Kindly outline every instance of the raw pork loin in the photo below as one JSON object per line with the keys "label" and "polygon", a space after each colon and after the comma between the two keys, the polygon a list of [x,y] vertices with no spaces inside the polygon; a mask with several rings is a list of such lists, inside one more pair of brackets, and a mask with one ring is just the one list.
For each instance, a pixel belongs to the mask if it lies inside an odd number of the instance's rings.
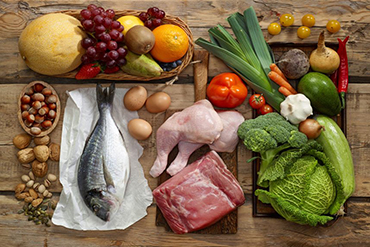
{"label": "raw pork loin", "polygon": [[157,131],[156,135],[157,157],[149,173],[154,177],[159,176],[167,167],[168,156],[172,149],[181,141],[195,143],[212,144],[221,134],[223,128],[223,124],[220,117],[214,109],[211,103],[207,100],[201,100],[186,108],[182,111],[174,114],[163,123]]}
{"label": "raw pork loin", "polygon": [[244,203],[245,199],[243,191],[235,177],[227,168],[223,161],[215,151],[211,151],[185,168],[176,175],[162,184],[153,191],[153,195],[168,224],[175,233],[182,234],[202,229],[218,221],[224,216]]}
{"label": "raw pork loin", "polygon": [[[234,151],[239,141],[239,136],[238,138],[237,132],[239,125],[244,122],[244,118],[241,113],[233,110],[229,110],[227,111],[219,111],[218,114],[222,121],[223,125],[223,129],[219,138],[215,140],[212,144],[209,144],[210,149],[214,150],[218,152],[228,152],[230,153]],[[203,143],[192,143],[181,141],[178,145],[179,152],[174,160],[167,169],[167,173],[168,173],[172,176],[180,171],[187,165],[189,157],[193,152],[205,144]]]}

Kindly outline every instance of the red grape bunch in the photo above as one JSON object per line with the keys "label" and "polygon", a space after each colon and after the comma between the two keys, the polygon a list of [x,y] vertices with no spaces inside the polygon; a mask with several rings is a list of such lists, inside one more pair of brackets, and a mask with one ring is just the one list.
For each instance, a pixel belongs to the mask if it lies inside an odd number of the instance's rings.
{"label": "red grape bunch", "polygon": [[147,12],[141,12],[139,16],[140,20],[143,21],[145,26],[151,29],[156,27],[162,25],[162,20],[165,16],[165,12],[156,7],[152,7],[148,9]]}
{"label": "red grape bunch", "polygon": [[101,7],[98,7],[93,4],[89,4],[86,9],[81,10],[80,14],[82,18],[81,23],[86,32],[88,32],[89,36],[82,40],[82,47],[87,50],[81,59],[83,64],[88,64],[97,61],[102,65],[104,65],[108,68],[111,68],[124,65],[126,62],[125,57],[128,51],[121,46],[124,40],[124,36],[122,32],[124,28],[118,21],[114,20],[115,14],[114,10],[110,9],[105,10]]}

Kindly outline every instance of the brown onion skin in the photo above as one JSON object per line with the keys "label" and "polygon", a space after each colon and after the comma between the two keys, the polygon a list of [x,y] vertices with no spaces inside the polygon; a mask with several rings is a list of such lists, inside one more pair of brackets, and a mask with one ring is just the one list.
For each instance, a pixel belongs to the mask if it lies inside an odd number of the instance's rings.
{"label": "brown onion skin", "polygon": [[299,124],[299,131],[303,133],[307,136],[308,139],[316,139],[321,133],[323,129],[323,125],[322,127],[316,120],[312,119],[306,119]]}

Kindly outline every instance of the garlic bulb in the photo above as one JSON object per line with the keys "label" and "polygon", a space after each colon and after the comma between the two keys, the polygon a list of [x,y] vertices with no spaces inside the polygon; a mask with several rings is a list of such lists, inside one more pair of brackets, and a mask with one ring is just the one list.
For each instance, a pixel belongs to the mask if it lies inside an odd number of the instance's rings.
{"label": "garlic bulb", "polygon": [[293,124],[298,124],[302,121],[306,120],[308,116],[312,115],[313,114],[313,110],[310,103],[310,100],[303,94],[298,93],[298,94],[289,95],[280,105],[281,110],[280,112],[283,117],[284,117]]}

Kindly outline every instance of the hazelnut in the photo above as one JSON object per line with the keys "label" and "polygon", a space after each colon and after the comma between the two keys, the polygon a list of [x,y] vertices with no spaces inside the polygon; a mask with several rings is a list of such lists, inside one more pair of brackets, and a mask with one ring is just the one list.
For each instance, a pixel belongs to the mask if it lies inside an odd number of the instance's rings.
{"label": "hazelnut", "polygon": [[31,97],[28,95],[23,95],[21,98],[21,102],[24,104],[29,104],[31,101]]}
{"label": "hazelnut", "polygon": [[34,91],[32,87],[30,87],[26,89],[25,94],[30,95],[31,95],[35,92]]}
{"label": "hazelnut", "polygon": [[51,182],[55,182],[57,180],[57,176],[53,174],[49,173],[51,174],[48,174],[47,179]]}
{"label": "hazelnut", "polygon": [[37,101],[45,101],[45,96],[43,94],[39,93],[36,93],[32,95],[32,100]]}
{"label": "hazelnut", "polygon": [[56,117],[56,113],[55,110],[50,110],[48,114],[48,118],[50,119],[54,119]]}
{"label": "hazelnut", "polygon": [[33,199],[37,199],[38,197],[38,196],[37,192],[33,189],[31,187],[31,190],[30,188],[28,192]]}
{"label": "hazelnut", "polygon": [[26,133],[21,133],[23,134],[19,134],[13,138],[13,144],[19,149],[23,149],[27,147],[28,147],[32,140],[32,137]]}
{"label": "hazelnut", "polygon": [[33,123],[35,120],[35,116],[33,114],[29,114],[26,118],[26,121],[29,123]]}
{"label": "hazelnut", "polygon": [[46,135],[42,137],[35,137],[34,140],[35,145],[48,145],[50,141],[50,137],[47,135]]}
{"label": "hazelnut", "polygon": [[46,129],[50,128],[53,124],[51,120],[46,120],[42,122],[41,125],[42,128]]}
{"label": "hazelnut", "polygon": [[35,176],[40,178],[44,177],[47,173],[48,169],[48,164],[45,162],[39,162],[38,160],[34,160],[36,161],[32,162],[32,171]]}
{"label": "hazelnut", "polygon": [[32,105],[33,108],[37,110],[41,108],[42,106],[40,101],[36,100],[37,101],[33,101],[31,105]]}
{"label": "hazelnut", "polygon": [[17,153],[17,155],[18,159],[20,163],[24,164],[32,162],[36,158],[35,154],[33,150],[33,148],[26,148],[21,150]]}
{"label": "hazelnut", "polygon": [[52,103],[56,103],[57,99],[56,95],[49,95],[51,96],[47,96],[45,101],[47,101],[45,102],[49,104]]}
{"label": "hazelnut", "polygon": [[35,135],[39,135],[41,132],[41,128],[39,127],[32,127],[30,130],[31,134]]}
{"label": "hazelnut", "polygon": [[48,103],[48,108],[51,110],[55,110],[56,108],[56,104],[54,103],[50,103],[49,105]]}
{"label": "hazelnut", "polygon": [[27,203],[31,203],[34,199],[33,197],[29,196],[30,197],[27,197],[23,200]]}
{"label": "hazelnut", "polygon": [[24,111],[28,111],[30,109],[30,105],[28,104],[21,104],[21,110]]}
{"label": "hazelnut", "polygon": [[53,161],[59,161],[60,155],[60,145],[55,143],[51,143],[49,146],[50,152],[50,159]]}
{"label": "hazelnut", "polygon": [[41,124],[45,119],[45,117],[40,115],[36,115],[35,118],[35,122]]}
{"label": "hazelnut", "polygon": [[21,115],[22,119],[26,119],[28,115],[30,115],[28,111],[27,110],[23,110],[25,111],[22,111]]}
{"label": "hazelnut", "polygon": [[49,112],[49,108],[45,105],[43,106],[38,110],[38,114],[42,116],[47,115]]}
{"label": "hazelnut", "polygon": [[42,84],[38,83],[36,83],[33,87],[34,91],[39,92],[43,92],[41,91],[45,88],[44,87]]}
{"label": "hazelnut", "polygon": [[49,88],[44,88],[41,93],[45,96],[50,96],[52,94],[52,90]]}
{"label": "hazelnut", "polygon": [[36,159],[41,162],[45,162],[49,158],[50,152],[48,146],[44,145],[39,145],[35,147],[34,146],[34,151]]}
{"label": "hazelnut", "polygon": [[35,207],[39,206],[42,202],[44,200],[41,198],[39,198],[32,201],[32,206]]}
{"label": "hazelnut", "polygon": [[19,193],[15,194],[16,199],[20,200],[24,200],[25,198],[30,197],[29,193],[27,192],[23,192],[25,193]]}
{"label": "hazelnut", "polygon": [[15,189],[15,194],[17,194],[23,192],[25,190],[26,186],[24,183],[21,183],[17,185]]}
{"label": "hazelnut", "polygon": [[36,113],[37,115],[37,110],[36,109],[32,107],[33,108],[31,108],[28,110],[29,114],[35,115]]}
{"label": "hazelnut", "polygon": [[32,127],[33,123],[32,122],[28,122],[26,119],[24,122],[25,126],[30,127],[28,128]]}

